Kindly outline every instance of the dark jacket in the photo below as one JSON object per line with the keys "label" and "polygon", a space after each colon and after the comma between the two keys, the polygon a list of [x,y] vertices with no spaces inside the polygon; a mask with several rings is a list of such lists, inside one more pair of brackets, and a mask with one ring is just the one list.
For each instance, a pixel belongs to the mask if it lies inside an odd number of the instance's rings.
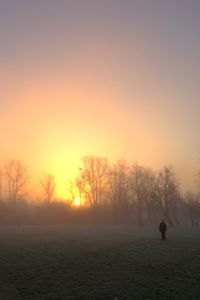
{"label": "dark jacket", "polygon": [[165,222],[163,221],[162,221],[159,226],[159,231],[161,232],[165,232],[167,230],[167,226]]}

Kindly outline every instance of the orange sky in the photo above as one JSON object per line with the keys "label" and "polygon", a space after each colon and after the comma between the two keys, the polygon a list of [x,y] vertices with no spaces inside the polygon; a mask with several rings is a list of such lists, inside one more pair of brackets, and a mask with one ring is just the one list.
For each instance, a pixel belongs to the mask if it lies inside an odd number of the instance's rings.
{"label": "orange sky", "polygon": [[75,176],[82,156],[93,155],[105,156],[112,160],[120,158],[124,158],[131,162],[137,161],[142,164],[158,169],[166,164],[173,164],[184,189],[195,189],[195,177],[198,167],[200,145],[199,134],[199,86],[196,80],[200,75],[196,60],[200,43],[197,30],[190,21],[195,19],[193,12],[185,8],[178,15],[174,14],[175,7],[165,4],[157,6],[155,0],[148,5],[138,1],[113,2],[101,1],[97,2],[85,1],[85,6],[80,0],[70,4],[59,1],[43,1],[27,5],[26,1],[20,0],[18,6],[13,0],[12,5],[4,3],[0,10],[0,19],[3,25],[0,35],[3,40],[0,57],[0,126],[1,162],[12,158],[21,160],[28,165],[31,176],[29,189],[34,191],[35,196],[40,194],[38,182],[44,172],[54,174],[57,182],[57,196],[66,198],[66,182]]}
{"label": "orange sky", "polygon": [[[39,180],[45,172],[54,174],[57,182],[57,197],[66,197],[66,182],[77,174],[81,157],[92,154],[107,157],[112,160],[123,157],[132,162],[136,160],[140,163],[156,168],[162,167],[165,163],[174,164],[183,183],[187,188],[193,185],[195,168],[184,160],[184,149],[177,148],[176,134],[168,128],[165,123],[161,128],[162,122],[160,112],[154,110],[150,107],[146,108],[144,104],[136,104],[133,110],[129,111],[120,100],[122,93],[118,87],[96,86],[96,82],[85,82],[83,77],[82,83],[77,83],[70,79],[54,81],[48,84],[33,82],[18,90],[8,91],[11,97],[17,97],[11,107],[6,108],[0,122],[1,126],[2,154],[2,161],[11,158],[20,159],[28,165],[31,176],[30,184],[34,187],[35,195],[40,194]],[[179,157],[173,158],[174,152],[181,150]]]}

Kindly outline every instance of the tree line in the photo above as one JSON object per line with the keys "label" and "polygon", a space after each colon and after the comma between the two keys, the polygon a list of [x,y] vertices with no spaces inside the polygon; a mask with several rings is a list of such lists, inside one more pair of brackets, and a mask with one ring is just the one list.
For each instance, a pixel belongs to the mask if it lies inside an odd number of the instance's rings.
{"label": "tree line", "polygon": [[[40,181],[43,192],[43,197],[40,203],[29,202],[27,198],[26,188],[30,178],[27,168],[22,161],[14,160],[10,160],[5,163],[1,169],[0,176],[0,222],[45,222],[86,222],[113,223],[117,224],[122,223],[134,223],[139,225],[148,224],[158,224],[160,220],[164,218],[169,225],[188,224],[194,226],[198,226],[200,219],[200,208],[199,195],[191,192],[183,195],[180,190],[180,186],[172,166],[164,166],[161,170],[157,171],[141,165],[137,163],[130,164],[124,160],[120,160],[110,163],[107,158],[92,156],[87,156],[82,158],[81,164],[76,179],[66,183],[66,195],[69,195],[67,201],[55,201],[55,195],[56,183],[53,174],[44,174]],[[77,196],[80,200],[80,206],[76,208],[73,207],[73,201]]]}

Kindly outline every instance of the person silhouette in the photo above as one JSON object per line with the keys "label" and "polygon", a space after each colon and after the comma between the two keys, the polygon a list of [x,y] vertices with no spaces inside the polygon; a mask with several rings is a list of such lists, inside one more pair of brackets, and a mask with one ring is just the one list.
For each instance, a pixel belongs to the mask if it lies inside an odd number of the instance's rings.
{"label": "person silhouette", "polygon": [[159,226],[159,232],[160,230],[162,240],[165,240],[166,236],[167,226],[164,220],[162,220]]}

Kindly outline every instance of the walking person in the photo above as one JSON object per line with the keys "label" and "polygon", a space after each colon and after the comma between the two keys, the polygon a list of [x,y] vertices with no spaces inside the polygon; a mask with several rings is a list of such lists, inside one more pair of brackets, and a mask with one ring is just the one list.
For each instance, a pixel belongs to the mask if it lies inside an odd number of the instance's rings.
{"label": "walking person", "polygon": [[165,240],[166,238],[167,225],[166,224],[164,220],[162,220],[159,226],[159,232],[160,230],[162,240]]}

